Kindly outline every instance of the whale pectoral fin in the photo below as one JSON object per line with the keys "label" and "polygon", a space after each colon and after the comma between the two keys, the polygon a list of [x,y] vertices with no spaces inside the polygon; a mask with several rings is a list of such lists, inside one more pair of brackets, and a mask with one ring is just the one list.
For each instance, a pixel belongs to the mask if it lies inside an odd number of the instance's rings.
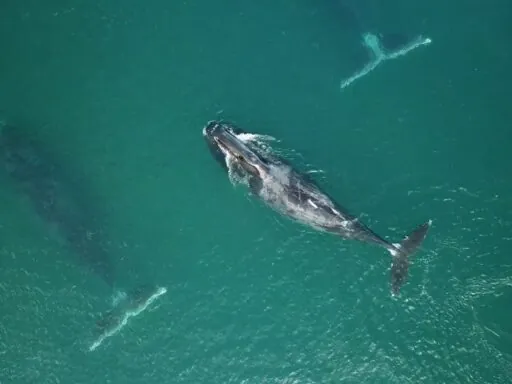
{"label": "whale pectoral fin", "polygon": [[260,178],[256,177],[250,177],[249,182],[249,186],[252,193],[258,196],[262,188],[262,182]]}
{"label": "whale pectoral fin", "polygon": [[231,161],[229,165],[228,166],[229,171],[238,179],[243,179],[245,176],[245,172],[243,168],[238,161]]}

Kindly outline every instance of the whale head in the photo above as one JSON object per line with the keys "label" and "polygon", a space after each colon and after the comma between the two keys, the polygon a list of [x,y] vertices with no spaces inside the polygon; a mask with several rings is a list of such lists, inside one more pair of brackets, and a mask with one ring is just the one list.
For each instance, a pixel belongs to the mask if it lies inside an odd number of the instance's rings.
{"label": "whale head", "polygon": [[237,136],[244,132],[230,123],[222,121],[210,121],[203,129],[203,135],[214,158],[221,163],[224,168],[227,169],[228,160],[234,161],[246,172],[250,175],[261,178],[263,174],[267,172],[268,164],[258,153]]}

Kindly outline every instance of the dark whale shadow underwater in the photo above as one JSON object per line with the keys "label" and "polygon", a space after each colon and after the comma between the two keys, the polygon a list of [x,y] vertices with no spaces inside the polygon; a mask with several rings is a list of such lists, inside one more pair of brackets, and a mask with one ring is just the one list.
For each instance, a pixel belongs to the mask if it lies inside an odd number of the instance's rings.
{"label": "dark whale shadow underwater", "polygon": [[[107,246],[107,242],[94,209],[85,195],[84,188],[77,183],[77,177],[69,177],[63,167],[41,146],[39,142],[18,128],[5,124],[0,126],[0,160],[3,169],[12,181],[17,192],[28,198],[35,212],[50,228],[54,229],[62,243],[76,256],[79,264],[84,265],[104,282],[118,299],[113,309],[97,321],[96,340],[93,344],[95,349],[105,338],[117,332],[129,317],[140,313],[155,298],[165,293],[165,289],[151,284],[143,285],[127,292],[117,291],[114,265]],[[113,313],[117,314],[114,318]]]}

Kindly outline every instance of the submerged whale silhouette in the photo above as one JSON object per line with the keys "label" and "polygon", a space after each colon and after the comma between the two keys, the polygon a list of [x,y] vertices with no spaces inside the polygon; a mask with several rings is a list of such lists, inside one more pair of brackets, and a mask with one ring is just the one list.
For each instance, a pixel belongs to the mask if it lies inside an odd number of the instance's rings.
{"label": "submerged whale silhouette", "polygon": [[114,267],[102,238],[95,219],[90,209],[82,198],[81,189],[69,180],[64,181],[64,172],[57,163],[51,160],[51,156],[40,147],[36,141],[12,126],[5,125],[0,128],[0,161],[7,173],[14,182],[17,191],[27,197],[40,218],[53,227],[69,248],[78,256],[80,261],[86,265],[104,281],[110,288],[114,288]]}
{"label": "submerged whale silhouette", "polygon": [[[81,187],[76,182],[77,177],[66,177],[66,172],[52,158],[37,141],[12,126],[0,125],[0,163],[13,181],[18,192],[26,196],[39,216],[49,227],[53,227],[59,236],[78,258],[85,265],[98,276],[114,292],[114,265],[109,255],[98,221],[93,213]],[[95,350],[107,338],[119,332],[129,319],[141,313],[153,302],[167,291],[165,287],[160,287],[150,284],[145,284],[120,295],[121,300],[117,301],[112,309],[103,314],[96,322],[97,327],[94,331],[94,340],[89,347],[89,351]]]}

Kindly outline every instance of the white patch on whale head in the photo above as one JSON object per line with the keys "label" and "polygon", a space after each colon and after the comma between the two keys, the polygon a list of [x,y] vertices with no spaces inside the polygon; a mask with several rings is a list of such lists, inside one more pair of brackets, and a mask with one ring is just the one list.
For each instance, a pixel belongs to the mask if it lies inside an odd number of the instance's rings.
{"label": "white patch on whale head", "polygon": [[310,199],[307,200],[307,201],[309,205],[310,205],[314,208],[316,209],[319,207]]}

